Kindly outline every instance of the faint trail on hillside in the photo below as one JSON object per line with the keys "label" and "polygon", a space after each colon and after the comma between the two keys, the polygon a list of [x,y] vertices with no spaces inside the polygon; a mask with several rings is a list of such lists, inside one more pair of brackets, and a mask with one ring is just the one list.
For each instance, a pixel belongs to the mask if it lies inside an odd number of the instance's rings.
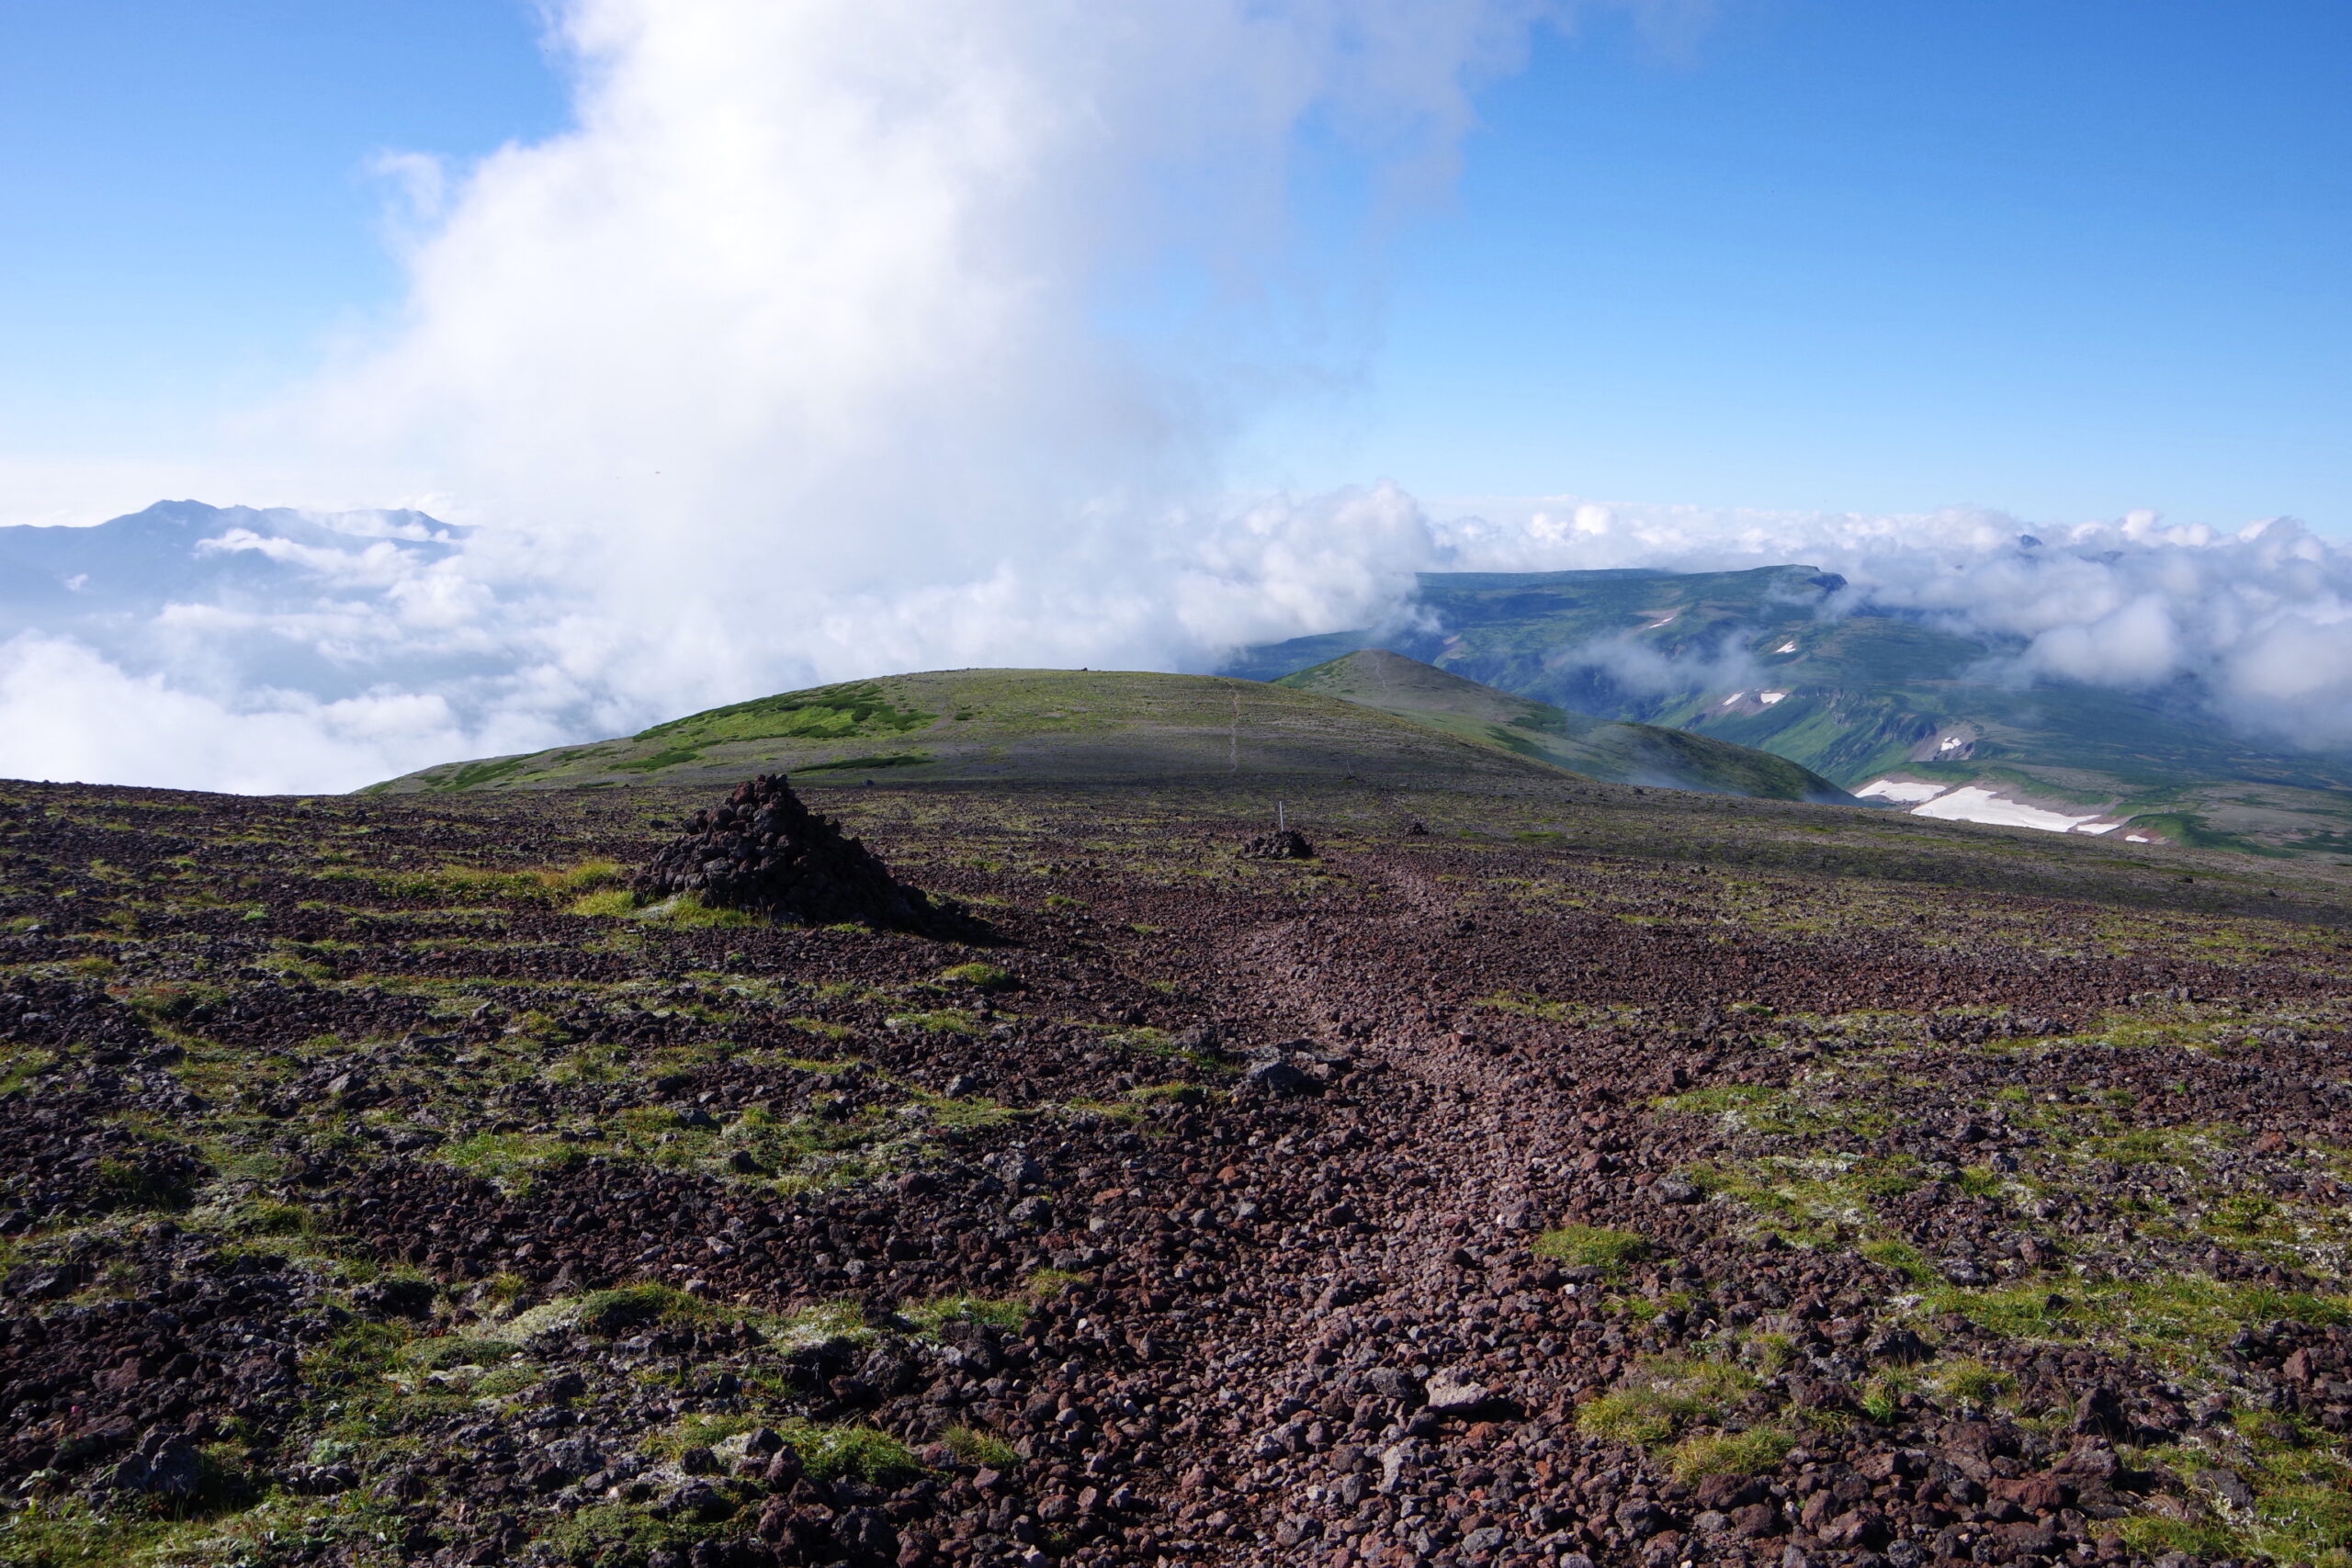
{"label": "faint trail on hillside", "polygon": [[[1370,1231],[1351,1247],[1329,1224],[1306,1246],[1272,1253],[1266,1262],[1310,1289],[1324,1310],[1300,1314],[1274,1311],[1227,1329],[1233,1343],[1292,1344],[1301,1354],[1336,1336],[1362,1339],[1366,1325],[1385,1313],[1402,1323],[1427,1319],[1430,1304],[1464,1301],[1496,1288],[1483,1269],[1506,1270],[1544,1224],[1571,1170],[1577,1090],[1521,1055],[1498,1055],[1472,1032],[1456,1032],[1449,1007],[1407,987],[1380,998],[1381,1017],[1364,1017],[1372,996],[1352,964],[1333,963],[1335,942],[1358,953],[1426,951],[1432,934],[1453,929],[1453,901],[1423,873],[1385,857],[1345,858],[1345,869],[1383,888],[1384,915],[1341,926],[1327,916],[1301,915],[1259,930],[1236,943],[1227,958],[1231,976],[1269,1012],[1325,1046],[1341,1046],[1374,1069],[1353,1079],[1328,1122],[1340,1134],[1394,1145],[1385,1156],[1325,1159],[1347,1182],[1343,1202],[1360,1212]],[[1532,1410],[1561,1398],[1557,1379],[1531,1372],[1513,1392]],[[1416,1355],[1408,1346],[1382,1343],[1384,1357]]]}

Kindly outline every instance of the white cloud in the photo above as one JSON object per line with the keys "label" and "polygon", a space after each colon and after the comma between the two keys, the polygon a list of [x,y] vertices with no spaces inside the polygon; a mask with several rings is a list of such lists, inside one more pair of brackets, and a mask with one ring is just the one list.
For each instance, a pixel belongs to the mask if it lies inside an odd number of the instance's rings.
{"label": "white cloud", "polygon": [[[896,667],[980,662],[1203,663],[1220,643],[1306,631],[1393,594],[1430,544],[1411,502],[1388,491],[1235,507],[1220,493],[1216,456],[1237,417],[1240,366],[1295,353],[1261,304],[1284,249],[1294,152],[1304,126],[1337,127],[1399,179],[1442,169],[1471,117],[1470,85],[1513,62],[1542,0],[1142,0],[1122,6],[986,0],[944,9],[918,0],[574,0],[556,18],[579,77],[576,130],[499,152],[433,192],[444,216],[409,252],[411,303],[390,341],[329,375],[289,425],[306,444],[406,466],[411,488],[463,496],[465,517],[492,524],[463,565],[520,614],[510,582],[534,579],[543,658],[640,718],[796,683]],[[1103,323],[1135,315],[1173,277],[1206,303],[1123,337]]]}
{"label": "white cloud", "polygon": [[[1217,456],[1265,369],[1301,354],[1273,301],[1316,287],[1290,257],[1289,209],[1302,137],[1346,142],[1374,174],[1363,232],[1376,235],[1394,200],[1443,181],[1480,78],[1514,66],[1532,26],[1569,7],[1543,0],[558,0],[548,25],[575,80],[572,129],[459,168],[425,154],[385,154],[389,235],[410,277],[405,305],[381,333],[242,432],[243,462],[153,467],[217,481],[164,491],[262,502],[308,485],[315,500],[441,496],[443,514],[483,527],[458,559],[425,572],[396,556],[251,536],[225,539],[316,589],[318,605],[184,604],[105,650],[138,685],[175,649],[169,685],[258,722],[293,709],[241,707],[245,693],[382,679],[445,700],[467,747],[514,725],[609,728],[786,685],[898,667],[977,662],[1202,663],[1226,640],[1295,633],[1391,597],[1429,541],[1411,502],[1389,491],[1235,506],[1220,491]],[[1665,26],[1691,5],[1617,0]],[[191,754],[184,782],[246,776]],[[429,666],[452,651],[483,661],[459,680]],[[414,730],[414,766],[443,736]],[[91,738],[56,731],[60,757]]]}
{"label": "white cloud", "polygon": [[470,739],[439,694],[387,691],[325,703],[303,694],[258,688],[233,705],[169,684],[161,674],[132,676],[85,647],[67,639],[24,633],[0,647],[0,776],[181,787],[196,783],[242,793],[346,789],[370,781],[423,749],[445,749]]}

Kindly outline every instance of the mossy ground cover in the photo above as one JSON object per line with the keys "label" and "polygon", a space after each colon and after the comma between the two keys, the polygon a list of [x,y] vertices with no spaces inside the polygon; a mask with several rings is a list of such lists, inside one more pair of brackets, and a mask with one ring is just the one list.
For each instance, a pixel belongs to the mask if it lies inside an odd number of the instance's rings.
{"label": "mossy ground cover", "polygon": [[[2143,1549],[2333,1562],[2352,1545],[2340,1487],[2352,1456],[2344,1427],[2267,1416],[2272,1376],[2245,1358],[2250,1338],[2283,1325],[2321,1340],[2352,1324],[2347,1215],[2341,1201],[2346,1125],[2304,1089],[2289,1090],[2313,1116],[2290,1134],[2278,1124],[2279,1057],[2315,1061],[2305,1045],[2335,1004],[2188,1003],[2167,992],[2104,1011],[2047,1039],[1996,1032],[1957,1050],[1945,1040],[1971,1033],[1939,1021],[1773,1081],[1718,1085],[1659,1098],[1656,1109],[1698,1135],[1683,1171],[1702,1198],[1779,1246],[1860,1257],[1894,1278],[1887,1320],[1971,1348],[1879,1371],[1859,1393],[1864,1413],[1889,1419],[1916,1394],[2030,1420],[2063,1418],[2078,1388],[2030,1383],[2017,1373],[2047,1354],[2091,1352],[2192,1402],[2201,1399],[2242,1414],[2171,1441],[2152,1438],[2126,1459],[2183,1475],[2225,1473],[2245,1485],[2244,1505],[2188,1495],[2181,1509],[2130,1522],[2123,1534]],[[1658,1445],[1682,1429],[1662,1394],[1633,1386],[1600,1416],[1645,1421],[1639,1440]]]}

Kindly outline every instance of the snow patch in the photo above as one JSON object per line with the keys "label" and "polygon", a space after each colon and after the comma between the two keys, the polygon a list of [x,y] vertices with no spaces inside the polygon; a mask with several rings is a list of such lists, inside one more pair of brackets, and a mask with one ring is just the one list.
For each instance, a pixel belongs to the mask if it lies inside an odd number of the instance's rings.
{"label": "snow patch", "polygon": [[2049,831],[2107,831],[2119,825],[2110,821],[2093,829],[2085,825],[2100,822],[2101,811],[2074,816],[2008,799],[1982,785],[1964,785],[1913,807],[1910,814],[1939,819],[1968,821],[1990,825],[2013,826]]}
{"label": "snow patch", "polygon": [[1798,651],[1798,644],[1793,640],[1789,640],[1773,650],[1776,654],[1787,654]]}
{"label": "snow patch", "polygon": [[1905,804],[1914,804],[1931,800],[1944,793],[1944,786],[1933,784],[1882,778],[1862,786],[1853,792],[1858,798],[1882,798]]}
{"label": "snow patch", "polygon": [[1939,741],[1939,751],[1944,751],[1953,750],[1968,744],[1965,737],[1948,737]]}
{"label": "snow patch", "polygon": [[1720,705],[1727,707],[1740,701],[1747,694],[1744,691],[1735,693],[1725,698]]}
{"label": "snow patch", "polygon": [[1758,700],[1767,706],[1776,704],[1785,698],[1789,694],[1785,692],[1772,691],[1766,691],[1758,693]]}

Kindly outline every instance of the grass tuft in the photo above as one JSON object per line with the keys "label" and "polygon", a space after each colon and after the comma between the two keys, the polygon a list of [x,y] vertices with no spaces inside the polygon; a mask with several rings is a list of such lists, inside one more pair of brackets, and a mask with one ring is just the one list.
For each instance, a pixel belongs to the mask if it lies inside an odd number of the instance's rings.
{"label": "grass tuft", "polygon": [[858,1426],[826,1426],[796,1417],[780,1424],[775,1430],[799,1454],[808,1473],[825,1482],[849,1478],[870,1484],[888,1484],[920,1473],[924,1469],[911,1450],[898,1438],[876,1427]]}
{"label": "grass tuft", "polygon": [[1041,1302],[1047,1300],[1071,1286],[1085,1283],[1085,1276],[1072,1271],[1051,1268],[1042,1268],[1030,1272],[1025,1281],[1025,1289],[1032,1300]]}
{"label": "grass tuft", "polygon": [[1012,1469],[1020,1462],[1017,1451],[999,1436],[959,1424],[947,1429],[941,1439],[958,1459],[967,1463],[1004,1472]]}
{"label": "grass tuft", "polygon": [[1719,1432],[1693,1434],[1676,1445],[1670,1459],[1672,1472],[1686,1484],[1710,1475],[1747,1475],[1775,1468],[1793,1446],[1793,1438],[1782,1429],[1767,1427],[1735,1434]]}
{"label": "grass tuft", "polygon": [[1532,1247],[1536,1255],[1580,1267],[1617,1269],[1647,1257],[1650,1250],[1648,1240],[1638,1234],[1581,1224],[1572,1224],[1544,1231]]}
{"label": "grass tuft", "polygon": [[1585,1405],[1578,1416],[1577,1427],[1588,1435],[1651,1449],[1664,1443],[1689,1427],[1716,1420],[1758,1385],[1755,1374],[1733,1363],[1670,1355],[1648,1358],[1620,1387]]}
{"label": "grass tuft", "polygon": [[625,917],[634,914],[639,906],[636,896],[624,887],[608,887],[586,895],[573,901],[567,908],[567,914],[582,917]]}
{"label": "grass tuft", "polygon": [[698,894],[681,894],[645,908],[639,913],[641,919],[684,930],[719,929],[754,927],[768,923],[749,910],[712,906]]}
{"label": "grass tuft", "polygon": [[1020,984],[1019,977],[1010,971],[991,964],[975,961],[955,965],[942,971],[941,979],[968,986],[979,990],[992,992],[1016,988]]}
{"label": "grass tuft", "polygon": [[933,1337],[952,1323],[978,1323],[1008,1331],[1019,1330],[1027,1321],[1031,1310],[1023,1303],[958,1293],[902,1309],[901,1314],[915,1325],[918,1333]]}
{"label": "grass tuft", "polygon": [[656,1283],[640,1283],[590,1292],[580,1300],[577,1318],[582,1328],[609,1337],[649,1323],[672,1318],[688,1319],[707,1314],[705,1305],[682,1291]]}

